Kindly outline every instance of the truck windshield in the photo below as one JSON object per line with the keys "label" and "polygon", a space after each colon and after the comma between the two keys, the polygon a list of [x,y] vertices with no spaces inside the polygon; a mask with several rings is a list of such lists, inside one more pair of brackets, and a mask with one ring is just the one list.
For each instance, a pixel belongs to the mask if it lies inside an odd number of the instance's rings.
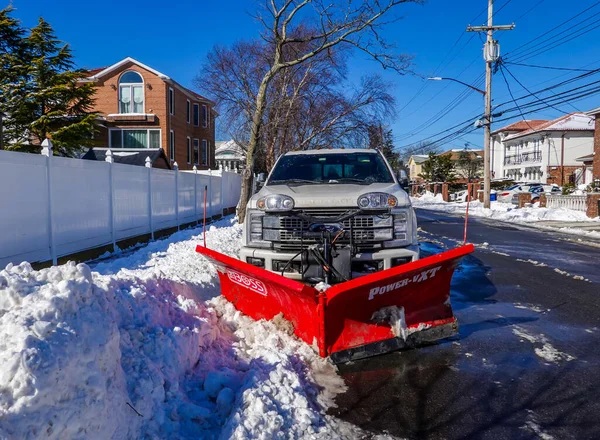
{"label": "truck windshield", "polygon": [[366,185],[374,183],[393,183],[394,179],[382,158],[377,154],[354,153],[342,154],[320,154],[316,153],[304,155],[285,155],[277,163],[270,176],[267,185],[291,184],[316,184],[320,183],[343,184],[362,184]]}

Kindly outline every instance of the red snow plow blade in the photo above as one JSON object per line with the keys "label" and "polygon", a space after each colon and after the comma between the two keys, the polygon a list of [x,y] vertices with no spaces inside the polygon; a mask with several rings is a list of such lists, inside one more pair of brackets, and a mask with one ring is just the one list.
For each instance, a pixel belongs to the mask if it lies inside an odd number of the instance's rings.
{"label": "red snow plow blade", "polygon": [[295,334],[307,343],[317,347],[321,356],[329,356],[337,363],[363,358],[403,348],[417,346],[455,335],[459,329],[449,301],[451,277],[461,258],[474,251],[473,245],[469,244],[446,252],[336,285],[323,292],[309,286],[227,256],[202,246],[197,246],[196,250],[212,261],[218,270],[222,293],[239,310],[254,319],[271,319],[280,313],[293,324]]}

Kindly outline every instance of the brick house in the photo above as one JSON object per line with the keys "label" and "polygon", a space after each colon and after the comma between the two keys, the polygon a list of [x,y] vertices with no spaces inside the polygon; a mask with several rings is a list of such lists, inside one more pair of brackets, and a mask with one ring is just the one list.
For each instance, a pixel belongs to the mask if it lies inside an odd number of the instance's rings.
{"label": "brick house", "polygon": [[[215,168],[215,119],[218,115],[214,109],[214,102],[184,87],[168,76],[132,58],[128,57],[108,67],[88,71],[88,77],[80,81],[91,82],[96,86],[95,104],[93,110],[101,115],[100,129],[96,136],[99,146],[93,150],[105,150],[109,148],[114,152],[139,152],[146,149],[163,151],[171,168],[176,161],[180,169],[192,169],[195,164],[198,169]],[[94,160],[105,155],[88,153],[84,158]]]}

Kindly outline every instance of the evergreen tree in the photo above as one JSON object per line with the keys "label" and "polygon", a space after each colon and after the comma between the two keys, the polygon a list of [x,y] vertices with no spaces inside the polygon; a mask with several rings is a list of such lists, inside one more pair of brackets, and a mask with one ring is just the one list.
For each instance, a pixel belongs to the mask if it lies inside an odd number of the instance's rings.
{"label": "evergreen tree", "polygon": [[23,62],[25,48],[24,41],[25,31],[21,26],[19,21],[11,17],[13,9],[10,6],[0,11],[0,111],[2,118],[3,129],[1,135],[0,145],[5,146],[14,135],[14,130],[12,120],[8,118],[9,115],[10,103],[25,99],[23,89],[25,77],[24,72],[25,66]]}
{"label": "evergreen tree", "polygon": [[452,182],[456,178],[454,170],[454,164],[451,159],[451,155],[436,155],[435,153],[431,152],[427,161],[424,162],[422,166],[422,173],[418,175],[429,182]]}
{"label": "evergreen tree", "polygon": [[78,83],[79,79],[85,77],[85,72],[75,68],[71,51],[68,46],[57,39],[52,28],[47,22],[40,18],[37,26],[31,29],[29,35],[19,41],[19,60],[12,67],[14,76],[18,76],[11,82],[2,84],[3,90],[2,106],[7,119],[5,135],[6,144],[9,149],[27,152],[39,152],[44,139],[51,137],[55,148],[54,153],[72,157],[83,148],[92,145],[94,126],[97,115],[91,111],[95,91],[92,84]]}
{"label": "evergreen tree", "polygon": [[369,144],[369,148],[374,149],[378,149],[388,161],[393,169],[396,171],[403,166],[403,162],[400,157],[400,154],[395,151],[393,143],[392,129],[386,130],[384,129],[383,125],[378,124],[368,126]]}

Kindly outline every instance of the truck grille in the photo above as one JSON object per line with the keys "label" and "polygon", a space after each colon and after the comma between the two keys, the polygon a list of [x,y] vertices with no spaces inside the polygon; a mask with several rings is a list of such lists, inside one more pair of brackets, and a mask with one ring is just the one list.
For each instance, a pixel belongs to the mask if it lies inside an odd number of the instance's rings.
{"label": "truck grille", "polygon": [[[302,209],[305,214],[316,217],[327,223],[326,219],[331,218],[331,223],[342,224],[346,233],[336,241],[341,244],[350,244],[350,231],[352,228],[353,242],[359,249],[366,251],[381,248],[383,242],[393,237],[393,219],[391,215],[361,215],[339,222],[334,221],[341,216],[357,208],[334,208],[320,209]],[[307,220],[291,216],[282,215],[275,218],[269,218],[267,229],[277,229],[279,239],[274,242],[274,247],[283,251],[300,250],[302,245],[306,246],[316,242],[317,238],[306,236],[311,223]],[[390,238],[382,239],[380,235],[376,236],[376,231],[389,234]]]}

